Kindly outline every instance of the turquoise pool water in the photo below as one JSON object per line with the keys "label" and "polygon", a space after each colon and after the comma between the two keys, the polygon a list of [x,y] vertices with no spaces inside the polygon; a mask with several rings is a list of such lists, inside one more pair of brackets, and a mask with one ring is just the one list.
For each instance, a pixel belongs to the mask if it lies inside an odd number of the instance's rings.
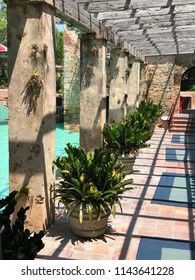
{"label": "turquoise pool water", "polygon": [[8,178],[9,174],[8,167],[8,124],[7,120],[8,116],[8,111],[6,106],[1,106],[0,104],[0,198],[6,196],[8,193]]}
{"label": "turquoise pool water", "polygon": [[65,155],[65,153],[64,149],[67,143],[70,143],[75,146],[79,146],[80,140],[80,133],[78,132],[73,131],[69,130],[64,130],[63,125],[58,123],[56,125],[56,157],[60,156]]}
{"label": "turquoise pool water", "polygon": [[[8,111],[6,106],[4,106],[0,105],[0,198],[4,197],[8,194],[9,184],[9,169],[8,148],[8,124],[7,120],[8,116]],[[78,146],[80,142],[80,133],[78,132],[63,129],[63,124],[58,124],[57,122],[56,127],[56,157],[60,156],[65,154],[64,147],[65,149],[66,144],[70,142],[73,146]]]}

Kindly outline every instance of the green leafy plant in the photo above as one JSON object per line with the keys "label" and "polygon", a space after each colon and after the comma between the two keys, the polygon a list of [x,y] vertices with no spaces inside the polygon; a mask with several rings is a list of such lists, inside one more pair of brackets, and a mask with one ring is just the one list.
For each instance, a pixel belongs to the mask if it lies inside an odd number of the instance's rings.
{"label": "green leafy plant", "polygon": [[117,152],[121,155],[127,155],[132,154],[130,155],[135,156],[139,153],[139,149],[149,146],[145,142],[150,139],[152,132],[150,131],[145,131],[142,127],[141,129],[139,121],[132,122],[128,121],[129,122],[120,122],[116,124],[111,125],[107,124],[104,125],[102,133],[103,133],[105,143],[105,147],[110,149],[113,151]]}
{"label": "green leafy plant", "polygon": [[25,213],[30,207],[23,208],[21,207],[17,214],[17,218],[12,225],[10,216],[14,213],[17,202],[16,197],[18,193],[17,191],[13,191],[5,198],[0,200],[0,227],[1,237],[2,255],[2,259],[7,260],[33,260],[37,254],[44,246],[42,239],[44,235],[44,231],[40,231],[39,233],[30,232],[29,230],[24,228],[24,225],[26,217]]}
{"label": "green leafy plant", "polygon": [[0,57],[0,87],[4,88],[8,86],[8,79],[7,66],[7,62],[5,57],[4,56],[4,55]]}
{"label": "green leafy plant", "polygon": [[193,84],[192,86],[191,84],[190,91],[195,91],[195,84]]}
{"label": "green leafy plant", "polygon": [[158,118],[158,117],[162,115],[161,106],[155,105],[150,101],[141,101],[139,106],[136,111],[132,114],[128,114],[124,122],[122,121],[112,125],[108,124],[105,124],[102,131],[104,138],[105,147],[109,148],[117,152],[121,155],[127,155],[131,154],[133,156],[137,156],[141,148],[144,148],[150,146],[146,142],[150,139],[153,133],[154,126]]}
{"label": "green leafy plant", "polygon": [[55,51],[56,57],[56,64],[58,65],[62,65],[63,67],[64,63],[64,37],[63,37],[64,35],[62,31],[59,31],[56,27],[56,53]]}
{"label": "green leafy plant", "polygon": [[158,119],[163,114],[162,107],[161,105],[154,104],[151,100],[143,101],[145,100],[141,101],[135,113],[134,114],[138,113],[142,114],[143,118],[145,119],[148,126],[147,125],[146,129],[150,129],[154,126]]}
{"label": "green leafy plant", "polygon": [[58,94],[59,92],[62,96],[64,92],[64,77],[62,72],[57,72],[56,75],[56,90]]}
{"label": "green leafy plant", "polygon": [[[4,1],[0,1],[0,43],[6,46],[7,46],[7,7]],[[4,88],[8,86],[8,64],[7,53],[0,53],[0,88]]]}
{"label": "green leafy plant", "polygon": [[1,0],[0,3],[0,42],[3,44],[7,45],[7,7],[5,3]]}
{"label": "green leafy plant", "polygon": [[132,187],[127,187],[127,185],[132,183],[132,179],[124,180],[125,174],[122,170],[123,168],[123,164],[117,162],[117,154],[108,149],[102,148],[97,148],[92,152],[87,155],[81,147],[73,147],[69,142],[65,149],[67,156],[58,157],[56,161],[54,162],[57,167],[62,178],[58,187],[55,192],[58,199],[68,207],[67,217],[71,216],[74,210],[79,209],[79,215],[80,223],[82,223],[84,210],[86,210],[89,216],[89,220],[93,219],[95,213],[97,220],[100,220],[102,211],[105,213],[107,207],[111,214],[115,215],[117,203],[123,210],[120,203],[121,195]]}

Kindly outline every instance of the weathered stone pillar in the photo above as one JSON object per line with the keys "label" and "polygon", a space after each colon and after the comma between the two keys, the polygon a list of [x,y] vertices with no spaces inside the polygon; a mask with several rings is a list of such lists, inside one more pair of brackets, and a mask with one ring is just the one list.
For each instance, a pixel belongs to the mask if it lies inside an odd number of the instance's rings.
{"label": "weathered stone pillar", "polygon": [[111,49],[110,58],[110,82],[109,103],[109,123],[115,123],[124,120],[125,115],[126,111],[126,102],[127,86],[127,82],[129,77],[128,58],[128,53],[125,51],[120,49],[120,48],[115,47]]}
{"label": "weathered stone pillar", "polygon": [[146,86],[147,88],[146,81],[146,62],[145,64],[142,60],[142,62],[140,62],[140,79],[139,88],[140,86],[139,93],[139,103],[142,99],[143,101],[146,97]]}
{"label": "weathered stone pillar", "polygon": [[128,106],[128,113],[133,113],[136,109],[139,104],[140,83],[140,60],[136,59],[135,59],[133,60],[132,61],[132,65],[130,75],[128,81],[128,96],[127,100]]}
{"label": "weathered stone pillar", "polygon": [[9,86],[9,150],[10,156],[9,160],[10,176],[10,191],[16,190],[21,190],[19,197],[19,205],[25,206],[29,204],[30,208],[27,218],[27,227],[36,231],[49,226],[54,220],[54,212],[53,189],[55,182],[55,169],[53,163],[55,156],[55,115],[56,81],[54,51],[55,11],[53,7],[47,3],[50,0],[38,1],[14,1],[8,0],[8,54],[9,76],[10,81]]}
{"label": "weathered stone pillar", "polygon": [[101,147],[103,144],[102,128],[106,120],[106,65],[105,61],[106,55],[106,41],[101,39],[97,39],[91,35],[83,35],[79,38],[81,38],[81,82],[80,105],[80,145],[88,152],[92,150],[96,147]]}
{"label": "weathered stone pillar", "polygon": [[64,31],[64,44],[65,48],[64,63],[64,128],[70,129],[71,128],[79,125],[80,121],[80,40],[77,32],[74,27],[69,27],[65,24]]}

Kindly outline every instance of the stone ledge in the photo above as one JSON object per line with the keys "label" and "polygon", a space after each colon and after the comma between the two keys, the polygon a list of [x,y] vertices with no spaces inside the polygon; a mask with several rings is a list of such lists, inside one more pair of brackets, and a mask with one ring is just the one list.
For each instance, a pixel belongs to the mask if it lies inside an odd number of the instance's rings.
{"label": "stone ledge", "polygon": [[64,125],[64,129],[66,130],[79,131],[80,131],[80,125]]}

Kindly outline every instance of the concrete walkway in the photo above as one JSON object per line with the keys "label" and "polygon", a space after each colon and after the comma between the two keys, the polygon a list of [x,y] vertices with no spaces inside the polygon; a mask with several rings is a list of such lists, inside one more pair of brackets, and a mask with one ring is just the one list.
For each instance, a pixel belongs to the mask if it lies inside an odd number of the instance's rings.
{"label": "concrete walkway", "polygon": [[57,216],[55,224],[50,228],[47,234],[44,238],[45,247],[38,253],[38,258],[59,260],[66,259],[89,260],[123,260],[128,259],[133,260],[137,258],[137,254],[141,239],[146,237],[186,241],[194,241],[194,217],[195,209],[193,209],[195,202],[195,170],[195,135],[174,134],[157,127],[153,136],[150,142],[150,147],[142,150],[136,160],[133,174],[128,176],[134,179],[133,190],[126,193],[122,202],[123,209],[123,213],[117,213],[116,217],[110,219],[108,229],[103,237],[96,239],[88,240],[76,237],[72,233],[69,227],[69,222],[65,219],[63,208],[57,209]]}

